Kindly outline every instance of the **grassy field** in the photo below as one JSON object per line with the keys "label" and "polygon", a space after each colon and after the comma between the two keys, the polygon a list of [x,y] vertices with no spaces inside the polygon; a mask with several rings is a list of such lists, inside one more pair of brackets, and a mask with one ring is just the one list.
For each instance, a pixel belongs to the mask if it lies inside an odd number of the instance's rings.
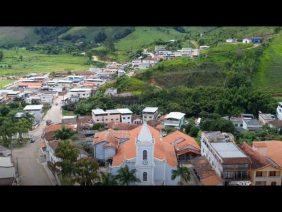
{"label": "grassy field", "polygon": [[88,69],[90,65],[86,65],[87,58],[82,56],[74,56],[65,54],[63,55],[51,55],[43,54],[36,52],[28,51],[24,49],[14,49],[10,50],[2,50],[4,54],[4,59],[0,63],[0,75],[23,75],[28,73],[32,73],[41,72],[46,73],[56,71],[54,72],[69,70],[83,71]]}
{"label": "grassy field", "polygon": [[13,82],[13,80],[6,80],[0,79],[0,89],[1,89],[5,86]]}
{"label": "grassy field", "polygon": [[254,86],[259,89],[266,90],[270,92],[275,96],[280,99],[282,99],[282,33],[278,34],[275,38],[274,37],[270,44],[265,50],[261,58],[260,63],[259,69],[254,79]]}

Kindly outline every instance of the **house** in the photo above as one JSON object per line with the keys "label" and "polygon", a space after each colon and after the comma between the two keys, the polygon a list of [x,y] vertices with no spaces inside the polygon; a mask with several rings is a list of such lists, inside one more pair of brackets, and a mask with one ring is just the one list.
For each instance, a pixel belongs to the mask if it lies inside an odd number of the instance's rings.
{"label": "house", "polygon": [[177,185],[181,179],[178,177],[174,180],[171,179],[172,171],[177,169],[177,157],[175,153],[173,145],[168,142],[163,142],[159,131],[151,127],[144,123],[143,125],[128,131],[118,131],[110,130],[101,132],[94,137],[93,141],[94,151],[94,155],[96,158],[111,159],[112,161],[109,168],[109,172],[114,175],[117,175],[119,169],[127,165],[130,170],[135,169],[136,171],[136,177],[141,180],[136,185]]}
{"label": "house", "polygon": [[237,39],[231,38],[227,39],[226,38],[226,43],[236,43],[237,41]]}
{"label": "house", "polygon": [[27,112],[33,115],[35,119],[36,124],[37,123],[41,122],[41,121],[43,117],[43,105],[28,105],[23,109],[26,113]]}
{"label": "house", "polygon": [[243,119],[243,127],[241,127],[245,130],[252,131],[258,131],[262,129],[262,126],[257,119]]}
{"label": "house", "polygon": [[271,114],[268,114],[259,112],[259,121],[262,125],[266,125],[267,124],[271,121],[275,120],[275,116]]}
{"label": "house", "polygon": [[94,84],[98,87],[104,84],[106,82],[104,80],[97,78],[88,78],[83,81],[86,83],[96,83]]}
{"label": "house", "polygon": [[277,114],[277,118],[280,120],[282,120],[282,102],[279,102],[276,110]]}
{"label": "house", "polygon": [[14,165],[13,165],[11,156],[4,157],[0,156],[0,186],[7,185],[13,185],[15,183],[16,177],[16,171]]}
{"label": "house", "polygon": [[223,183],[222,179],[218,176],[209,163],[209,162],[205,157],[201,156],[199,157],[197,157],[191,160],[192,168],[192,176],[196,176],[194,178],[196,179],[198,184],[200,185],[207,186],[219,186],[223,185]]}
{"label": "house", "polygon": [[158,113],[158,107],[148,107],[144,108],[142,112],[142,116],[143,122],[146,122],[150,120],[157,120],[158,115],[159,111]]}
{"label": "house", "polygon": [[234,136],[231,134],[218,131],[213,131],[209,132],[205,131],[201,133],[201,155],[205,157],[209,162],[212,167],[215,171],[218,176],[222,178],[223,182],[227,185],[236,183],[240,182],[244,182],[249,183],[249,178],[248,173],[250,160],[237,146],[234,142]]}
{"label": "house", "polygon": [[154,49],[156,53],[160,51],[165,51],[166,50],[166,46],[164,45],[159,45],[155,46],[155,49]]}
{"label": "house", "polygon": [[44,91],[46,92],[42,92],[40,93],[40,97],[41,103],[46,104],[52,105],[54,98],[54,96],[58,93],[54,91]]}
{"label": "house", "polygon": [[84,76],[68,76],[67,78],[68,80],[73,82],[74,83],[78,83],[84,80]]}
{"label": "house", "polygon": [[77,116],[75,115],[73,116],[63,116],[62,119],[62,124],[73,124],[73,125],[77,124]]}
{"label": "house", "polygon": [[282,131],[282,120],[281,120],[275,119],[277,120],[270,121],[268,124],[269,127],[272,128],[279,129],[277,130]]}
{"label": "house", "polygon": [[25,99],[25,103],[30,104],[41,104],[41,99],[39,95],[32,95],[26,98]]}
{"label": "house", "polygon": [[253,37],[252,39],[252,43],[256,44],[261,43],[262,39],[261,37]]}
{"label": "house", "polygon": [[226,116],[227,117],[223,117],[224,119],[229,120],[231,121],[237,130],[239,130],[243,128],[243,118],[241,117],[232,117],[234,116],[230,117]]}
{"label": "house", "polygon": [[118,77],[120,77],[126,74],[126,73],[123,69],[119,69],[118,72]]}
{"label": "house", "polygon": [[88,88],[74,88],[69,91],[71,96],[72,97],[76,97],[80,99],[85,99],[90,97],[92,92],[92,89]]}
{"label": "house", "polygon": [[105,95],[108,95],[113,96],[117,94],[117,89],[115,88],[109,88],[105,91]]}
{"label": "house", "polygon": [[132,122],[132,116],[133,112],[127,108],[118,108],[117,110],[120,114],[120,119],[122,123],[126,123],[131,124]]}
{"label": "house", "polygon": [[251,160],[250,171],[249,175],[253,186],[257,186],[276,185],[281,185],[282,181],[282,141],[261,141],[259,142],[253,142],[253,147],[244,142],[241,146],[241,148],[244,152]]}
{"label": "house", "polygon": [[247,43],[252,43],[252,39],[248,38],[244,38],[242,41],[242,43],[249,44]]}
{"label": "house", "polygon": [[132,117],[132,123],[135,124],[139,125],[143,123],[142,117],[139,115],[137,115],[133,114]]}
{"label": "house", "polygon": [[187,162],[192,159],[196,157],[201,155],[200,148],[195,139],[192,137],[177,130],[163,137],[163,142],[167,142],[174,146],[176,155],[178,160],[178,162],[183,163]]}
{"label": "house", "polygon": [[173,127],[179,129],[184,125],[185,114],[180,112],[171,112],[165,116],[164,122],[164,126],[167,127]]}
{"label": "house", "polygon": [[97,109],[92,110],[92,114],[93,122],[96,123],[102,123],[119,122],[132,124],[132,111],[127,108],[120,108],[111,110],[107,110],[105,111],[99,108]]}

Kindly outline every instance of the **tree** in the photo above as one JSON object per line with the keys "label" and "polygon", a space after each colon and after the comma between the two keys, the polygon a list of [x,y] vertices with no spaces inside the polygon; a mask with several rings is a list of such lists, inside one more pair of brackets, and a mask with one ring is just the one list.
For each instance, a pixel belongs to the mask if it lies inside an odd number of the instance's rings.
{"label": "tree", "polygon": [[57,164],[61,167],[63,176],[70,176],[74,173],[75,169],[75,163],[77,160],[79,153],[79,151],[70,143],[71,142],[66,140],[64,141],[60,141],[55,151],[55,156],[61,159]]}
{"label": "tree", "polygon": [[111,52],[114,52],[115,50],[115,46],[113,40],[110,38],[108,38],[104,43],[105,47]]}
{"label": "tree", "polygon": [[172,172],[171,179],[174,180],[178,177],[180,177],[180,179],[183,179],[186,183],[190,181],[190,172],[188,168],[186,167],[182,167],[178,166],[176,170],[172,170]]}
{"label": "tree", "polygon": [[3,51],[0,51],[0,61],[2,61],[4,56]]}
{"label": "tree", "polygon": [[64,125],[60,130],[56,131],[54,136],[55,136],[56,139],[67,140],[65,139],[69,139],[76,133],[74,132],[70,129],[65,127]]}
{"label": "tree", "polygon": [[125,167],[121,168],[118,170],[118,174],[116,175],[116,179],[119,183],[119,184],[128,186],[129,185],[137,182],[141,182],[140,181],[135,175],[136,170],[135,169],[129,170],[129,167],[126,165]]}
{"label": "tree", "polygon": [[95,37],[95,39],[94,39],[96,43],[101,43],[106,40],[107,37],[105,33],[103,32],[99,32]]}
{"label": "tree", "polygon": [[99,165],[98,164],[94,159],[88,158],[83,158],[79,160],[78,160],[75,165],[74,177],[75,181],[79,183],[80,185],[85,186],[95,185],[98,181],[100,178],[98,172]]}
{"label": "tree", "polygon": [[98,184],[99,185],[107,186],[118,185],[118,183],[115,177],[116,176],[111,175],[113,174],[107,173],[103,173],[102,171],[100,181]]}

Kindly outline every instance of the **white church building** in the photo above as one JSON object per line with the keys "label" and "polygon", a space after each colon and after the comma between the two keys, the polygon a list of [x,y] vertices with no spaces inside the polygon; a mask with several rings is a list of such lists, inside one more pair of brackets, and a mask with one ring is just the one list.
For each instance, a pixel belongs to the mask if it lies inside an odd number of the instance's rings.
{"label": "white church building", "polygon": [[[96,157],[101,157],[112,158],[112,163],[110,167],[110,174],[116,175],[119,169],[127,165],[130,170],[135,169],[136,177],[141,181],[135,184],[138,185],[178,185],[180,179],[179,177],[174,180],[171,179],[172,171],[177,169],[177,158],[174,147],[171,143],[162,138],[159,131],[145,123],[144,124],[131,130],[123,130],[117,131],[111,130],[105,131],[103,135],[100,136],[103,141],[96,137],[96,143],[101,146],[96,149]],[[105,137],[114,134],[111,138],[117,138],[117,140],[108,138],[105,142]],[[101,151],[102,148],[105,151]]]}

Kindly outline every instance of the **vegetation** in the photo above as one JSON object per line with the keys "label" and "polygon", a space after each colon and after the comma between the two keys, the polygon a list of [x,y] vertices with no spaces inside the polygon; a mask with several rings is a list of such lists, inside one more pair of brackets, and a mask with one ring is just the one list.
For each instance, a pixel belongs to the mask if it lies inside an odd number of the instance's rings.
{"label": "vegetation", "polygon": [[44,54],[37,51],[30,51],[25,49],[19,48],[14,48],[16,49],[2,50],[5,56],[1,62],[0,60],[0,75],[21,75],[31,73],[39,73],[37,72],[49,73],[54,71],[58,72],[59,71],[67,71],[71,70],[84,71],[88,69],[90,65],[86,65],[87,58],[82,56],[73,56],[68,54],[50,55]]}
{"label": "vegetation", "polygon": [[62,128],[62,129],[59,130],[55,132],[55,135],[54,135],[56,139],[66,140],[71,138],[75,133],[75,132],[70,129],[65,127],[64,125]]}
{"label": "vegetation", "polygon": [[172,172],[171,179],[174,180],[178,177],[180,177],[180,179],[187,183],[190,181],[190,172],[188,168],[183,166],[178,166],[176,170],[172,170]]}
{"label": "vegetation", "polygon": [[0,143],[5,146],[7,147],[11,147],[11,146],[23,143],[24,139],[23,138],[23,134],[28,133],[28,131],[32,129],[33,120],[34,120],[33,116],[26,114],[20,118],[15,118],[15,114],[23,109],[24,105],[23,103],[19,102],[15,102],[5,105],[0,105]]}
{"label": "vegetation", "polygon": [[118,170],[118,174],[116,175],[116,179],[120,185],[127,186],[131,184],[133,184],[140,181],[135,175],[136,170],[135,169],[131,170],[130,171],[127,165],[125,167],[121,168]]}

